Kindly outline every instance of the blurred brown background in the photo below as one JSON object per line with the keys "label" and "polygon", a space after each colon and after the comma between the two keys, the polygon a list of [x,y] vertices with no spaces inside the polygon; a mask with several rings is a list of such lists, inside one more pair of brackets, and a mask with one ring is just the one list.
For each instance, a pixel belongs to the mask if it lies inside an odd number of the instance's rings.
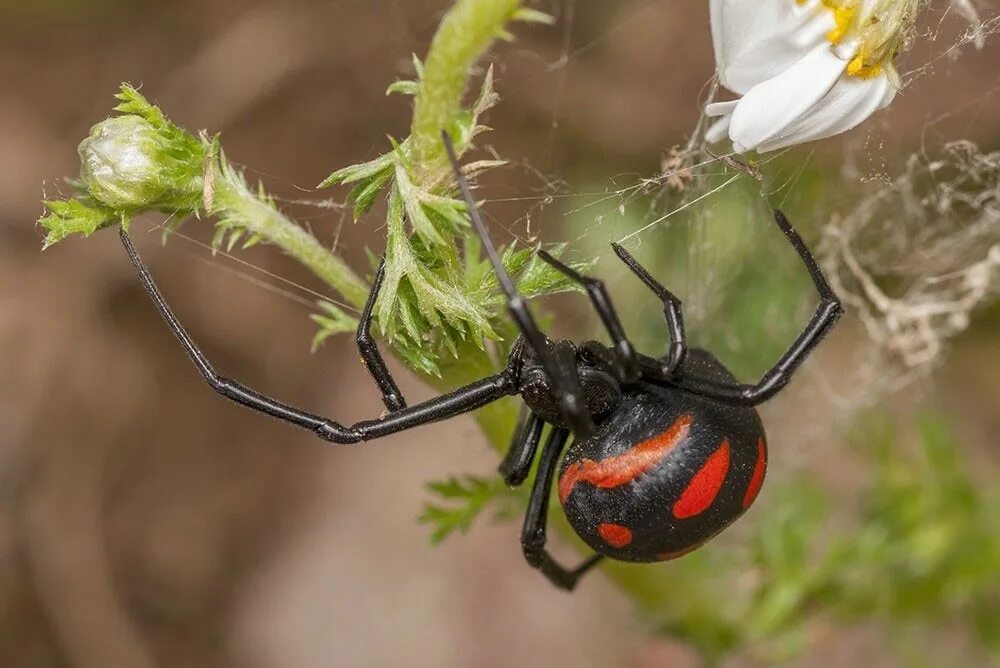
{"label": "blurred brown background", "polygon": [[[34,226],[42,197],[66,189],[58,180],[77,171],[75,146],[109,110],[119,82],[134,82],[181,126],[222,131],[228,155],[283,199],[283,204],[362,267],[364,247],[381,248],[375,219],[355,226],[338,211],[298,205],[288,200],[327,196],[305,191],[335,168],[373,156],[385,147],[385,134],[406,135],[409,100],[383,95],[387,83],[410,73],[410,53],[423,53],[447,2],[426,0],[318,0],[251,2],[231,0],[0,2],[0,347],[0,664],[6,666],[497,666],[520,665],[631,666],[694,665],[689,650],[649,638],[624,597],[599,575],[570,597],[551,588],[522,561],[516,523],[478,524],[472,533],[431,549],[425,528],[416,524],[426,481],[452,473],[492,471],[497,461],[468,417],[354,449],[325,448],[311,437],[218,400],[204,387],[146,301],[112,233],[67,242],[40,254],[41,234]],[[496,58],[503,103],[488,119],[502,155],[567,180],[571,191],[618,172],[654,173],[664,150],[683,141],[699,116],[697,98],[714,70],[704,3],[622,0],[613,2],[560,2],[545,6],[563,20],[554,28],[518,28],[518,43],[501,47]],[[220,369],[278,396],[345,421],[372,416],[381,407],[346,337],[308,354],[313,329],[304,306],[241,280],[203,249],[180,238],[161,248],[158,236],[138,234],[149,261],[175,308]],[[955,63],[943,58],[875,122],[887,143],[914,147],[916,136],[945,133],[953,111],[963,137],[996,143],[999,108],[996,43]],[[800,665],[893,665],[878,652],[879,639],[863,634],[816,649]],[[1000,427],[994,404],[975,392],[965,429],[981,444]],[[272,250],[256,249],[245,257],[259,267],[316,288],[307,275]],[[528,223],[516,202],[494,206],[490,214],[517,220],[519,236],[561,220],[553,209]],[[956,392],[986,374],[975,351],[943,375]],[[500,171],[493,187],[512,196],[540,183],[529,169]],[[209,226],[188,225],[186,233],[207,241]],[[403,388],[412,397],[430,396],[411,379]]]}

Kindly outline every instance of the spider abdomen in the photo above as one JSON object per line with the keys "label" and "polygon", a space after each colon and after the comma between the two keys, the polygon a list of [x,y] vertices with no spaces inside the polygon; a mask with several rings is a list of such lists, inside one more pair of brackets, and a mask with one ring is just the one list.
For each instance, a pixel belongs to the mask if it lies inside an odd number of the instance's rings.
{"label": "spider abdomen", "polygon": [[752,504],[763,482],[767,459],[763,427],[754,408],[728,406],[664,388],[650,386],[624,395],[618,409],[604,420],[592,438],[572,444],[561,464],[558,491],[566,516],[580,537],[599,553],[618,560],[644,562],[669,560],[692,551],[738,518]]}

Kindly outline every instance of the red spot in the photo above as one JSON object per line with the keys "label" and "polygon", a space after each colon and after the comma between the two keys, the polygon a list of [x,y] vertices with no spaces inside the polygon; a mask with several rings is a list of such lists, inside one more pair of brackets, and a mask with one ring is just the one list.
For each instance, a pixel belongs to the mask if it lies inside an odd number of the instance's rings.
{"label": "red spot", "polygon": [[761,488],[764,478],[766,467],[766,450],[762,438],[758,438],[757,445],[757,457],[755,467],[742,503],[744,510],[748,508],[754,501]]}
{"label": "red spot", "polygon": [[660,463],[670,450],[688,436],[692,419],[691,415],[682,415],[664,432],[638,444],[621,454],[609,457],[600,461],[586,459],[569,465],[560,478],[558,488],[560,499],[564,504],[577,482],[587,482],[599,488],[606,489],[614,488],[634,480]]}
{"label": "red spot", "polygon": [[610,523],[603,523],[598,526],[598,532],[603,540],[611,546],[619,549],[627,546],[631,543],[633,538],[632,531],[626,527],[621,525]]}
{"label": "red spot", "polygon": [[730,445],[728,439],[724,439],[721,446],[711,455],[703,466],[694,476],[673,507],[673,515],[679,519],[696,516],[711,506],[721,488],[729,468],[730,456]]}
{"label": "red spot", "polygon": [[678,558],[692,552],[700,547],[704,543],[700,543],[677,551],[665,552],[657,555],[658,560],[662,561],[666,561]]}

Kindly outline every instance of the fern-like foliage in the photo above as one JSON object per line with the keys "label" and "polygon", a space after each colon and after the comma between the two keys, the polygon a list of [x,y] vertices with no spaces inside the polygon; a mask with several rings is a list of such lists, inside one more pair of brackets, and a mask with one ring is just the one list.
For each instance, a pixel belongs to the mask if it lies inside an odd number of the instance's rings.
{"label": "fern-like foliage", "polygon": [[[410,366],[428,375],[440,375],[439,359],[445,355],[455,358],[466,343],[482,348],[486,340],[510,342],[509,328],[497,280],[489,264],[482,257],[480,245],[470,227],[466,203],[457,195],[451,180],[433,176],[428,180],[410,161],[410,140],[396,141],[390,137],[391,151],[372,160],[336,171],[319,186],[352,185],[348,198],[357,219],[367,213],[383,193],[388,196],[386,256],[386,274],[375,313],[380,329]],[[502,251],[504,265],[527,297],[573,289],[577,286],[534,256],[536,249],[509,247]],[[460,155],[468,150],[476,136],[489,129],[480,123],[481,116],[498,102],[492,68],[488,69],[473,105],[457,113],[447,129]],[[414,56],[415,81],[398,81],[388,88],[390,93],[416,94],[420,89],[423,66]],[[505,163],[500,160],[485,160],[469,163],[463,168],[468,177]],[[557,247],[549,251],[558,254],[563,248]]]}
{"label": "fern-like foliage", "polygon": [[433,544],[438,544],[457,531],[465,534],[478,517],[491,506],[494,506],[494,518],[498,519],[508,517],[516,506],[514,492],[505,486],[500,478],[485,478],[469,475],[459,477],[454,477],[441,481],[428,483],[427,487],[438,498],[438,502],[426,504],[423,512],[418,521],[432,526],[431,540]]}

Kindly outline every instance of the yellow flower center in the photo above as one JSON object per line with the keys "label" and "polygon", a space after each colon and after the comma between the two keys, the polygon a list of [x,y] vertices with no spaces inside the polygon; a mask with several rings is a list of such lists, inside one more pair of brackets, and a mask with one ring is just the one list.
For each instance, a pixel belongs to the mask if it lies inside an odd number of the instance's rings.
{"label": "yellow flower center", "polygon": [[[834,26],[825,36],[831,44],[838,45],[850,40],[857,40],[856,51],[849,61],[846,69],[847,75],[867,79],[876,77],[885,72],[895,85],[899,85],[894,63],[895,58],[906,42],[915,21],[918,0],[820,0],[821,6],[832,13]],[[811,0],[795,0],[797,4],[804,5]]]}
{"label": "yellow flower center", "polygon": [[880,61],[869,64],[862,49],[849,63],[846,71],[850,75],[865,79],[874,78],[883,72],[883,65]]}
{"label": "yellow flower center", "polygon": [[850,30],[854,23],[857,12],[857,2],[843,3],[839,3],[834,0],[823,0],[823,6],[832,11],[835,24],[835,27],[827,33],[827,38],[831,43],[836,44],[840,43]]}

